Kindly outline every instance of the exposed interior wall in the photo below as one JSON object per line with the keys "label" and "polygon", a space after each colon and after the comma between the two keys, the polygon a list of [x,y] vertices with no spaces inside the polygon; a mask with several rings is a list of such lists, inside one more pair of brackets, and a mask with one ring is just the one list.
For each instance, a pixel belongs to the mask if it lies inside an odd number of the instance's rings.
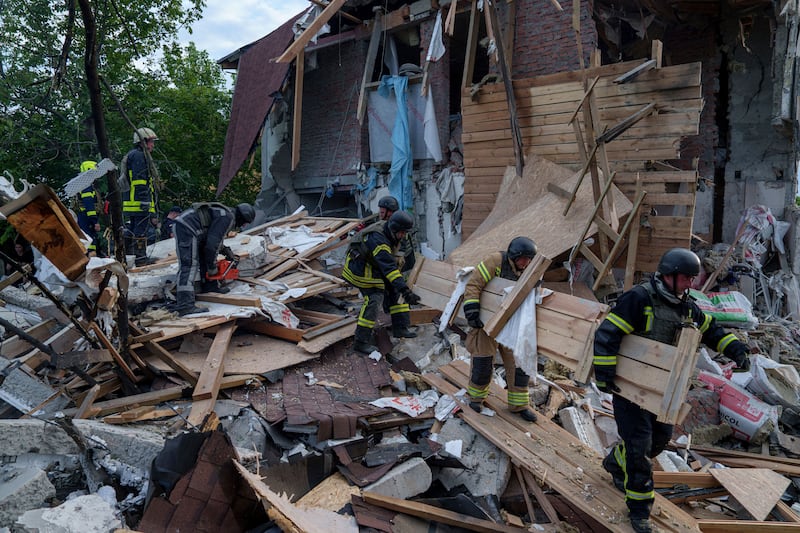
{"label": "exposed interior wall", "polygon": [[[729,91],[728,114],[729,126],[729,155],[725,170],[725,207],[723,217],[722,239],[727,242],[733,242],[740,217],[748,207],[758,204],[767,206],[777,218],[782,219],[787,201],[794,197],[793,161],[795,157],[791,138],[771,125],[775,112],[773,94],[773,56],[774,21],[768,13],[756,13],[744,17],[730,16],[723,21],[721,28],[723,44],[728,51]],[[745,22],[744,28],[739,22]]]}

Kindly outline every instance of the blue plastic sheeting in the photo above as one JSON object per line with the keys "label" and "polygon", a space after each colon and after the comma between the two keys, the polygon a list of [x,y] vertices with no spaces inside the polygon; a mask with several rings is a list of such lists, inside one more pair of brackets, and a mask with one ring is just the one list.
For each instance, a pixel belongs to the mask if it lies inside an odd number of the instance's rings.
{"label": "blue plastic sheeting", "polygon": [[387,98],[391,97],[391,92],[394,91],[397,105],[397,112],[391,138],[393,147],[389,181],[388,186],[392,196],[398,199],[401,210],[413,208],[412,180],[413,162],[409,132],[408,110],[406,98],[406,92],[408,84],[408,78],[404,76],[383,76],[378,91],[380,95]]}

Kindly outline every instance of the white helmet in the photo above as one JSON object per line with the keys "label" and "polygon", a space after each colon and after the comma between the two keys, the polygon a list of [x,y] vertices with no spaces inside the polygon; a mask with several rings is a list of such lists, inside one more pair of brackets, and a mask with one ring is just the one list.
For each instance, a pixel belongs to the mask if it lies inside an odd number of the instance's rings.
{"label": "white helmet", "polygon": [[140,141],[140,139],[149,140],[149,139],[158,140],[156,133],[152,129],[145,127],[143,127],[136,130],[133,135],[133,140],[134,144],[138,144]]}

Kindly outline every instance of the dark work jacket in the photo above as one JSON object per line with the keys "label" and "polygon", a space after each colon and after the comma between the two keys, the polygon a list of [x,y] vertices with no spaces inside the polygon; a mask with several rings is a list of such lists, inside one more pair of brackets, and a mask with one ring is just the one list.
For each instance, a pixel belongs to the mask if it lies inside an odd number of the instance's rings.
{"label": "dark work jacket", "polygon": [[354,286],[361,288],[385,288],[385,283],[389,283],[400,294],[408,288],[401,274],[395,259],[395,253],[399,244],[386,226],[385,221],[378,221],[357,233],[353,238],[347,252],[342,277]]}

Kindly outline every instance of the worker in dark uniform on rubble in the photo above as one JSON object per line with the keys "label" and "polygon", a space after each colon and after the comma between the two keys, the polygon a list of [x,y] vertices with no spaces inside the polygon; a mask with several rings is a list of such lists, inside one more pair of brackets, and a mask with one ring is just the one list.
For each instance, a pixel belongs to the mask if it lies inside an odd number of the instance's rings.
{"label": "worker in dark uniform on rubble", "polygon": [[123,199],[123,212],[128,221],[128,226],[126,234],[126,248],[134,253],[137,265],[141,265],[147,262],[146,252],[147,244],[155,240],[155,229],[158,225],[157,198],[154,176],[149,165],[145,150],[149,153],[153,151],[158,136],[151,128],[143,127],[136,130],[133,135],[133,147],[126,155],[122,164],[126,180],[126,190],[122,193]]}
{"label": "worker in dark uniform on rubble", "polygon": [[[97,248],[98,234],[100,227],[97,210],[97,202],[98,198],[94,183],[93,183],[81,191],[77,208],[77,221],[80,228],[91,238],[91,242],[88,248],[89,255],[97,255]],[[80,173],[85,172],[96,167],[97,163],[91,160],[81,162]]]}
{"label": "worker in dark uniform on rubble", "polygon": [[697,327],[702,334],[702,342],[733,360],[740,369],[749,369],[748,348],[731,333],[727,333],[712,317],[702,312],[687,293],[693,280],[700,273],[700,260],[692,251],[682,248],[674,248],[664,253],[652,278],[622,294],[595,334],[593,361],[596,385],[602,391],[613,394],[614,413],[621,440],[603,461],[603,466],[612,476],[615,486],[624,493],[633,529],[638,533],[648,533],[653,530],[649,518],[654,498],[651,458],[662,452],[672,435],[673,426],[656,421],[656,415],[617,394],[620,390],[614,383],[619,348],[624,335],[633,334],[675,346],[682,327]]}
{"label": "worker in dark uniform on rubble", "polygon": [[[408,329],[410,322],[409,306],[419,303],[420,297],[413,293],[406,283],[398,267],[395,255],[400,243],[413,226],[413,220],[409,214],[404,211],[397,211],[386,221],[379,221],[358,232],[352,239],[347,252],[342,277],[351,284],[359,289],[364,299],[358,318],[353,347],[355,351],[368,354],[378,349],[373,345],[373,331],[378,313],[386,299],[392,323],[392,335],[398,337],[414,338],[417,334]],[[400,295],[405,302],[400,302]]]}
{"label": "worker in dark uniform on rubble", "polygon": [[176,219],[173,227],[175,235],[179,268],[177,276],[177,300],[172,309],[181,315],[206,312],[205,308],[195,306],[195,281],[199,272],[201,284],[201,292],[227,292],[227,289],[221,287],[218,281],[207,279],[207,274],[213,276],[218,273],[217,256],[221,250],[230,261],[235,259],[231,251],[222,245],[229,231],[252,221],[256,216],[252,205],[244,203],[238,205],[234,210],[219,203],[196,203],[186,210]]}
{"label": "worker in dark uniform on rubble", "polygon": [[470,379],[467,391],[471,408],[479,413],[484,401],[488,395],[493,371],[493,363],[496,352],[500,352],[506,373],[507,389],[507,400],[510,411],[519,414],[525,421],[536,422],[537,416],[530,408],[529,399],[529,376],[521,369],[516,367],[512,350],[499,344],[483,329],[484,325],[480,317],[480,300],[484,287],[495,277],[516,281],[529,265],[536,254],[536,246],[530,238],[520,236],[511,240],[506,251],[499,251],[491,254],[478,264],[468,280],[464,295],[463,311],[471,329],[467,335],[465,346],[471,355]]}
{"label": "worker in dark uniform on rubble", "polygon": [[[413,241],[409,231],[404,238],[400,242],[396,256],[401,273],[405,274],[411,270],[415,264],[415,255]],[[379,219],[385,221],[389,219],[394,213],[400,210],[398,200],[392,196],[385,196],[380,199],[378,204],[379,210]]]}

